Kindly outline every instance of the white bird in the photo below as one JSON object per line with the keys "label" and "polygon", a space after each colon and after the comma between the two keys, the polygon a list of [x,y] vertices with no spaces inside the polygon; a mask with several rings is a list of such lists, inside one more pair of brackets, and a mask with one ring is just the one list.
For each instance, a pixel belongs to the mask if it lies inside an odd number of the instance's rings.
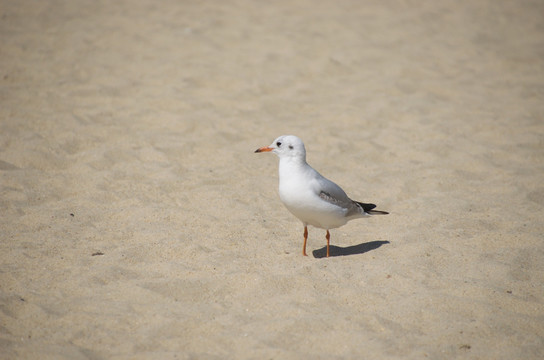
{"label": "white bird", "polygon": [[339,186],[321,175],[306,162],[306,152],[305,147],[301,139],[292,135],[284,135],[279,137],[269,146],[259,148],[254,152],[274,152],[279,158],[279,196],[286,208],[304,224],[304,234],[303,255],[306,256],[306,244],[308,236],[307,226],[311,225],[318,228],[326,229],[327,249],[327,257],[329,257],[330,229],[337,228],[344,225],[350,220],[378,214],[385,215],[389,212],[373,210],[377,205],[352,201]]}

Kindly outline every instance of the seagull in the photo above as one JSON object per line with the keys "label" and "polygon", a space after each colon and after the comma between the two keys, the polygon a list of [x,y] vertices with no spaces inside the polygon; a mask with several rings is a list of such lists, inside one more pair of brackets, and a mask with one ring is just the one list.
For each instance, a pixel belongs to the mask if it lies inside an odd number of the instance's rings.
{"label": "seagull", "polygon": [[256,150],[255,153],[270,152],[275,153],[279,158],[279,197],[288,210],[303,223],[304,229],[303,255],[307,257],[306,246],[308,235],[308,225],[326,230],[327,249],[326,256],[329,257],[330,230],[344,225],[350,220],[377,215],[385,215],[389,212],[374,210],[376,204],[364,203],[351,200],[337,184],[327,179],[309,165],[306,161],[306,152],[304,144],[301,139],[293,135],[284,135],[279,137],[269,146],[262,147]]}

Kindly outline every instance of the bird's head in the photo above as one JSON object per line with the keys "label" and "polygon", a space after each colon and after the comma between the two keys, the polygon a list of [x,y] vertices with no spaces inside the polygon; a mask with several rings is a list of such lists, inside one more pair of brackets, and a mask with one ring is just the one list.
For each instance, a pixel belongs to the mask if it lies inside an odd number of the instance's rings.
{"label": "bird's head", "polygon": [[259,148],[255,151],[256,153],[265,152],[272,152],[276,154],[280,159],[289,157],[301,159],[305,160],[306,154],[305,147],[301,139],[296,136],[292,135],[282,135],[273,141],[271,145]]}

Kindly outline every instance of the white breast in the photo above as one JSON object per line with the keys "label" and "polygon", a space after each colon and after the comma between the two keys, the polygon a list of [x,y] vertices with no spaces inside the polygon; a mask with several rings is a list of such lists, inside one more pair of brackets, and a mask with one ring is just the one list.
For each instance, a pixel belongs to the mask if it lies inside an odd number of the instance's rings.
{"label": "white breast", "polygon": [[280,160],[280,173],[279,192],[280,198],[288,210],[305,224],[308,224],[319,228],[328,229],[336,228],[345,224],[347,221],[346,215],[347,209],[341,207],[326,201],[319,197],[319,179],[320,175],[306,163],[300,164]]}

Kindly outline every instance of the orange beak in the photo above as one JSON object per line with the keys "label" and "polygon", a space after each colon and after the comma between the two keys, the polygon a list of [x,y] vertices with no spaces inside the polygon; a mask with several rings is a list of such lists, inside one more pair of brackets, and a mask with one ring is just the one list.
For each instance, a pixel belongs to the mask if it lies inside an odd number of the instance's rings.
{"label": "orange beak", "polygon": [[266,146],[264,147],[262,147],[256,150],[255,153],[265,152],[269,152],[273,150],[273,148]]}

